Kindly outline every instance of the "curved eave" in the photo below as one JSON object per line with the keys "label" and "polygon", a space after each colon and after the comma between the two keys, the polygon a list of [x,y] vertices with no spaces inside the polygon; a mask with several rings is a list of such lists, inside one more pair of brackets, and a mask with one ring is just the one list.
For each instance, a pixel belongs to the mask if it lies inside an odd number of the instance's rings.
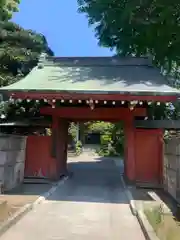
{"label": "curved eave", "polygon": [[71,91],[37,91],[33,90],[29,91],[22,91],[17,90],[19,91],[6,91],[0,92],[1,93],[7,97],[8,94],[9,98],[11,96],[16,99],[18,98],[23,99],[46,99],[50,100],[54,99],[61,100],[61,99],[68,100],[88,100],[88,99],[104,101],[104,100],[111,101],[115,100],[116,101],[131,101],[135,100],[144,101],[158,101],[165,102],[178,101],[176,100],[180,98],[180,92],[169,92],[165,93],[159,92],[133,92],[135,93],[129,92],[110,92],[92,91],[75,91],[77,92]]}
{"label": "curved eave", "polygon": [[124,95],[143,96],[175,96],[180,97],[180,91],[172,88],[174,90],[172,91],[162,91],[164,92],[158,91],[132,91],[134,90],[128,91],[115,91],[109,90],[111,91],[92,90],[56,90],[48,89],[44,90],[38,89],[31,90],[27,89],[9,89],[3,88],[5,89],[0,89],[0,93],[2,94],[4,93],[9,95],[10,94],[22,94],[20,93],[29,94],[40,94],[38,95],[44,94],[48,94],[46,95],[53,94],[58,94],[64,96],[62,95],[71,94],[78,94],[85,95],[83,94],[100,95],[105,95],[109,94],[114,95]]}
{"label": "curved eave", "polygon": [[180,97],[180,91],[168,85],[167,80],[157,69],[147,63],[145,64],[143,59],[139,59],[134,58],[130,59],[124,58],[119,60],[112,58],[81,58],[77,60],[73,58],[65,58],[55,59],[42,64],[32,69],[30,73],[20,81],[5,87],[0,88],[0,93],[17,96],[21,96],[21,98],[28,98],[26,97],[35,98],[64,98],[85,99],[90,98],[103,99],[121,99],[125,98],[132,99],[155,98],[164,99],[168,97],[170,99],[175,100]]}

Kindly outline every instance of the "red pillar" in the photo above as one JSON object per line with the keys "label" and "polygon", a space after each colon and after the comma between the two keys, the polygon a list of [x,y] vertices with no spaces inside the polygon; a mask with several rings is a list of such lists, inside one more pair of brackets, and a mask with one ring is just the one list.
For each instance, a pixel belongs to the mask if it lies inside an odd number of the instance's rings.
{"label": "red pillar", "polygon": [[67,172],[67,154],[68,138],[68,130],[69,124],[67,120],[61,119],[59,121],[59,132],[60,136],[58,146],[62,145],[61,152],[61,158],[59,159],[61,164],[60,174],[66,174]]}
{"label": "red pillar", "polygon": [[51,178],[56,180],[60,178],[60,176],[65,175],[67,172],[67,154],[68,134],[68,127],[69,125],[67,120],[58,118],[58,117],[53,116],[52,133],[52,146],[51,152],[52,156],[54,159],[54,165],[52,162],[51,171]]}
{"label": "red pillar", "polygon": [[53,116],[52,127],[51,145],[51,155],[53,160],[51,161],[50,170],[50,176],[51,180],[58,180],[59,176],[58,175],[58,167],[57,152],[57,148],[58,134],[57,136],[58,130],[58,118]]}
{"label": "red pillar", "polygon": [[65,119],[58,119],[57,137],[56,146],[56,151],[57,157],[56,157],[58,164],[58,173],[59,177],[66,174],[67,172],[67,154],[68,136],[68,127],[69,125],[67,120]]}
{"label": "red pillar", "polygon": [[125,157],[124,161],[125,173],[125,177],[130,181],[134,181],[136,176],[135,170],[136,172],[135,165],[135,130],[133,126],[133,121],[132,119],[130,120],[125,122]]}

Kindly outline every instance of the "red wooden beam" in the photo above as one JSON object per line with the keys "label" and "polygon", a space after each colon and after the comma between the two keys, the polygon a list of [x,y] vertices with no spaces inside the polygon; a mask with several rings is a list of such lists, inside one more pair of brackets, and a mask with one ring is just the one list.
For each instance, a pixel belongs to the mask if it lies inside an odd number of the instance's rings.
{"label": "red wooden beam", "polygon": [[98,94],[78,93],[50,93],[30,92],[16,92],[12,93],[12,91],[9,95],[15,98],[25,99],[29,98],[30,99],[45,99],[50,100],[54,99],[61,100],[59,99],[70,100],[68,99],[76,100],[88,100],[90,99],[94,100],[119,101],[117,100],[128,101],[136,100],[139,101],[154,101],[167,102],[176,101],[178,97],[179,96],[173,95],[166,95],[160,96],[162,95],[157,96],[149,95],[145,95],[116,94]]}
{"label": "red wooden beam", "polygon": [[46,115],[50,115],[57,116],[61,118],[64,118],[74,120],[96,120],[115,121],[131,119],[133,115],[134,116],[146,116],[146,109],[144,108],[137,108],[131,111],[127,108],[96,108],[93,110],[89,109],[91,108],[81,107],[70,107],[56,108],[54,109],[50,107],[45,107],[40,109],[41,114]]}
{"label": "red wooden beam", "polygon": [[96,121],[94,120],[101,121],[114,123],[118,123],[117,122],[126,120],[127,119],[121,120],[123,119],[116,119],[118,118],[114,119],[111,118],[107,119],[109,118],[105,119],[101,118],[102,119],[94,119],[96,120],[92,119],[72,119],[72,121],[76,123],[81,122]]}

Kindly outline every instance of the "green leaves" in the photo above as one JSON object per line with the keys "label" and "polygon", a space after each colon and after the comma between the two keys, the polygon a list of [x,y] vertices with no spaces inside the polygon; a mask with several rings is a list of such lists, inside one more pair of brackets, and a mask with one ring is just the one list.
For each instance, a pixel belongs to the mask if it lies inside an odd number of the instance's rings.
{"label": "green leaves", "polygon": [[104,133],[106,133],[112,131],[114,125],[108,122],[98,121],[94,122],[90,122],[88,126],[88,130],[93,133],[99,132]]}
{"label": "green leaves", "polygon": [[96,35],[99,40],[100,45],[112,48],[116,50],[118,54],[128,55],[135,54],[136,56],[151,55],[157,64],[163,66],[168,64],[170,71],[173,62],[180,64],[180,4],[178,0],[171,1],[155,0],[95,0],[78,0],[79,7],[79,11],[86,14],[90,25],[94,25]]}
{"label": "green leaves", "polygon": [[[13,12],[18,10],[17,7],[20,0],[0,0],[0,87],[11,84],[19,80],[30,72],[33,67],[38,64],[37,63],[40,55],[43,51],[49,55],[53,55],[52,51],[49,47],[45,37],[41,34],[39,34],[31,30],[26,30],[14,23],[9,21]],[[24,107],[18,105],[16,106],[8,102],[0,102],[0,115],[6,118],[13,118],[17,116],[20,118],[26,114],[26,110],[24,113]],[[34,115],[37,111],[35,105],[29,110],[29,114]]]}
{"label": "green leaves", "polygon": [[12,16],[13,12],[17,12],[18,10],[18,6],[20,2],[20,0],[0,0],[0,20],[5,21],[6,21],[12,18]]}
{"label": "green leaves", "polygon": [[31,30],[26,30],[16,24],[12,22],[5,22],[1,21],[0,24],[0,85],[3,86],[9,84],[18,80],[23,76],[29,73],[30,71],[37,63],[39,56],[42,52],[46,52],[49,55],[53,55],[52,50],[48,46],[47,42],[44,36],[35,32]]}

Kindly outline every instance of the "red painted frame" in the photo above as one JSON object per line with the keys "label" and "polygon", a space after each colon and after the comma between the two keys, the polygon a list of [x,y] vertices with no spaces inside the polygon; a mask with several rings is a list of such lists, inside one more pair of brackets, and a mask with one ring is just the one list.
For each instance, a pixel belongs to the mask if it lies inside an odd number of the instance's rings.
{"label": "red painted frame", "polygon": [[[40,109],[41,114],[46,115],[51,115],[53,118],[53,126],[58,132],[62,132],[62,129],[60,130],[57,125],[58,119],[77,121],[98,120],[115,122],[120,120],[124,121],[125,129],[125,133],[127,138],[126,151],[126,166],[127,164],[126,173],[128,179],[134,181],[136,177],[135,174],[135,165],[136,165],[134,144],[135,138],[135,130],[133,126],[133,116],[146,116],[146,108],[135,108],[132,112],[129,108],[121,107],[117,107],[109,108],[105,107],[101,108],[96,108],[92,110],[88,107],[76,107],[59,107],[55,108],[49,107],[44,107]],[[153,101],[168,102],[177,100],[177,96],[142,96],[132,95],[110,94],[86,94],[64,93],[48,93],[26,92],[17,92],[13,94],[13,98],[30,99],[45,99],[50,100],[54,99],[75,100],[87,100],[91,99],[96,100],[107,100],[116,101],[120,100],[127,101],[135,100],[144,101]],[[63,148],[60,143],[59,149],[61,156],[64,151]],[[59,157],[65,164],[64,155]],[[163,157],[159,155],[160,159]],[[160,146],[161,149],[161,143]]]}
{"label": "red painted frame", "polygon": [[44,107],[40,109],[41,114],[46,115],[51,115],[62,118],[74,120],[94,120],[114,121],[117,120],[125,120],[132,119],[133,116],[146,116],[146,109],[144,108],[135,108],[135,109],[131,111],[127,108],[119,108],[121,107],[115,108],[96,108],[92,110],[88,107],[81,107],[83,108],[77,107],[68,107],[58,108]]}

